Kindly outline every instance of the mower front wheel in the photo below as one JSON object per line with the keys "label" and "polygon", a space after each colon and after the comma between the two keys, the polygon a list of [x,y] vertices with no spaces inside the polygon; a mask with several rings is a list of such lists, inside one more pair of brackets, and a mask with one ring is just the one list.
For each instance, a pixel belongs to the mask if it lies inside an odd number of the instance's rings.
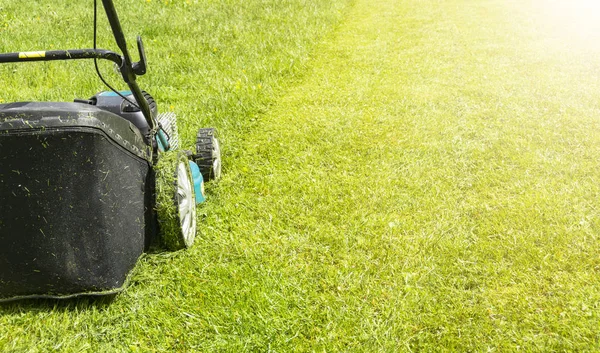
{"label": "mower front wheel", "polygon": [[167,151],[161,155],[155,167],[156,183],[156,210],[158,219],[161,242],[168,250],[176,250],[191,247],[195,239],[196,233],[196,198],[194,188],[194,181],[189,160],[185,153],[178,151]]}
{"label": "mower front wheel", "polygon": [[199,167],[205,181],[216,180],[220,179],[221,175],[221,151],[219,141],[217,137],[217,132],[215,128],[201,128],[198,132],[196,142],[196,153],[194,156],[194,160]]}

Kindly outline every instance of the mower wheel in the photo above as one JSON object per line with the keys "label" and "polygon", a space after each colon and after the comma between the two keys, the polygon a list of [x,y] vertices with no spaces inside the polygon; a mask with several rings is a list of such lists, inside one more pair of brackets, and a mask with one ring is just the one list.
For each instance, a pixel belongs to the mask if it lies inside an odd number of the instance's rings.
{"label": "mower wheel", "polygon": [[168,250],[177,250],[192,246],[196,235],[196,204],[193,178],[189,160],[185,153],[178,151],[168,151],[161,154],[155,166],[156,184],[156,209],[159,226],[161,242]]}
{"label": "mower wheel", "polygon": [[194,156],[194,160],[199,167],[205,181],[221,179],[221,151],[215,128],[201,128],[198,132],[196,142],[196,153]]}

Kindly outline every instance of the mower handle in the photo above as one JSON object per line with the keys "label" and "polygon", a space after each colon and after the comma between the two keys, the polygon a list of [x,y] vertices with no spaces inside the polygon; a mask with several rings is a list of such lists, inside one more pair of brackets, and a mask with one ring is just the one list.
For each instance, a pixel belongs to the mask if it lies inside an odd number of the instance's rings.
{"label": "mower handle", "polygon": [[158,128],[158,124],[151,112],[150,107],[136,81],[136,76],[145,74],[146,68],[146,64],[145,55],[142,42],[140,37],[138,37],[138,47],[141,57],[139,63],[134,63],[131,59],[124,34],[114,5],[113,0],[101,0],[117,45],[122,53],[122,63],[119,67],[124,81],[127,83],[141,111],[149,125],[150,129],[150,134],[155,134]]}
{"label": "mower handle", "polygon": [[118,54],[109,50],[97,49],[76,49],[74,50],[62,50],[42,51],[24,52],[2,53],[0,55],[0,63],[20,62],[41,61],[67,60],[88,59],[98,58],[99,59],[106,59],[115,62],[120,67],[123,62],[123,58]]}
{"label": "mower handle", "polygon": [[[149,105],[136,81],[137,76],[145,74],[147,64],[143,44],[140,37],[138,37],[138,49],[140,56],[140,62],[133,62],[129,53],[123,31],[115,8],[112,0],[101,0],[104,8],[117,45],[121,51],[122,55],[116,53],[108,50],[98,49],[85,49],[63,50],[6,53],[0,54],[0,63],[38,61],[70,60],[77,59],[91,59],[95,58],[111,60],[117,64],[121,73],[123,79],[129,87],[136,102],[149,125],[150,129],[149,135],[155,134],[158,130],[158,124],[150,109]],[[148,136],[149,140],[154,136]]]}

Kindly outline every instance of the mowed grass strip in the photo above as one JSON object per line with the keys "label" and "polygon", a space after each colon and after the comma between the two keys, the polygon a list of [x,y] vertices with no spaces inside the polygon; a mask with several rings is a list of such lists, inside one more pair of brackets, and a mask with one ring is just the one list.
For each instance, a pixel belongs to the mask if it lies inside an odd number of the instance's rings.
{"label": "mowed grass strip", "polygon": [[221,310],[232,314],[212,337],[254,341],[268,336],[262,348],[277,351],[582,351],[599,349],[598,218],[600,118],[598,103],[599,47],[592,40],[599,32],[591,25],[586,33],[569,31],[571,18],[545,12],[543,2],[526,4],[515,1],[457,1],[437,2],[377,0],[359,1],[336,34],[320,47],[309,73],[272,108],[243,145],[243,150],[215,192],[216,200],[209,205],[206,239],[196,250],[215,261],[208,267],[228,294],[222,299]]}
{"label": "mowed grass strip", "polygon": [[358,0],[339,29],[317,48],[308,69],[265,114],[223,121],[229,141],[224,179],[209,189],[211,201],[202,208],[201,234],[191,251],[147,256],[136,271],[130,288],[107,307],[83,301],[53,308],[26,305],[3,308],[0,342],[15,350],[39,343],[39,347],[76,350],[320,351],[585,351],[598,349],[598,239],[599,121],[597,76],[600,72],[600,50],[593,42],[598,30],[590,24],[584,32],[574,31],[570,14],[550,10],[541,2],[452,0],[445,2]]}

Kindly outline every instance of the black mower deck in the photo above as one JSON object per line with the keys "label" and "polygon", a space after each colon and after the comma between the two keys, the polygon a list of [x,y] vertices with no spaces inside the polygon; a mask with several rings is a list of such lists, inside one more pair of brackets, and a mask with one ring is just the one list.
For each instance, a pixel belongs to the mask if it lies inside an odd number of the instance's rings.
{"label": "black mower deck", "polygon": [[140,133],[130,122],[112,113],[82,103],[14,103],[0,105],[0,204],[0,282],[1,289],[0,301],[24,297],[59,297],[83,294],[108,294],[119,291],[123,286],[129,273],[146,247],[149,235],[153,230],[152,204],[153,180],[149,150]]}

